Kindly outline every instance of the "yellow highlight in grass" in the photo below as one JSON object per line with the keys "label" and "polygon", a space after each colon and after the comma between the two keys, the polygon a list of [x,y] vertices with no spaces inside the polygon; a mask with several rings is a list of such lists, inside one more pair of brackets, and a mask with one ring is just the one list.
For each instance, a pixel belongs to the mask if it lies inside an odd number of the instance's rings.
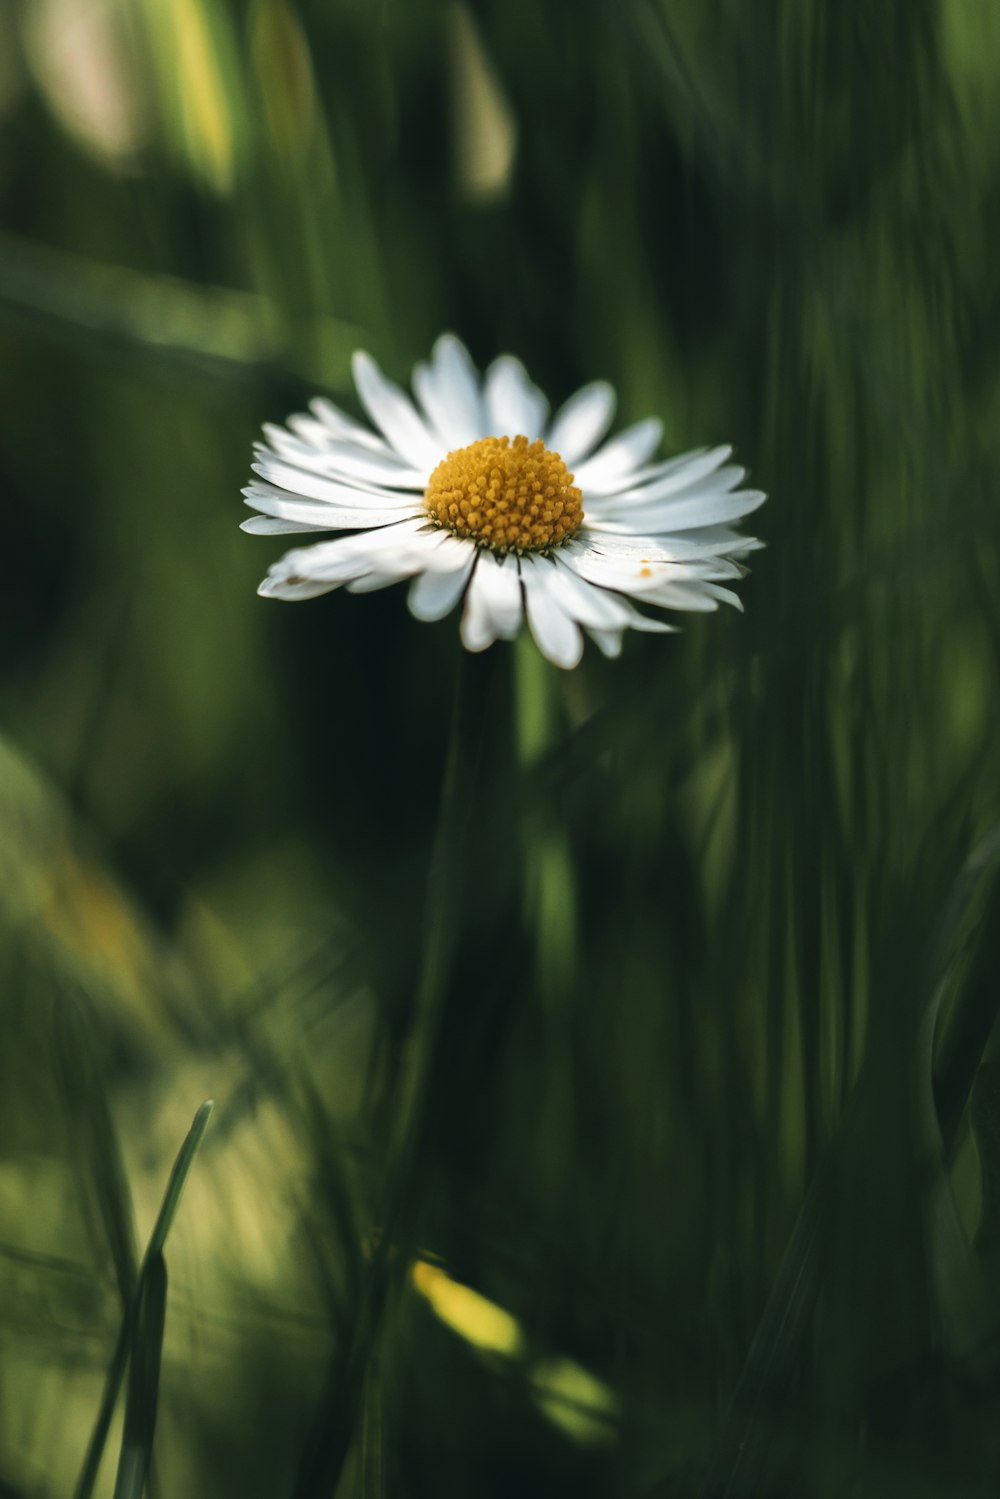
{"label": "yellow highlight in grass", "polygon": [[206,19],[198,0],[174,0],[184,116],[192,156],[211,184],[223,192],[231,188],[234,172],[234,139],[223,81]]}
{"label": "yellow highlight in grass", "polygon": [[466,195],[481,202],[500,200],[509,188],[517,143],[517,126],[497,70],[488,54],[468,5],[455,3],[450,8],[449,41],[455,163],[459,189]]}
{"label": "yellow highlight in grass", "polygon": [[419,1259],[411,1268],[411,1281],[418,1293],[423,1296],[439,1320],[480,1352],[511,1358],[520,1357],[524,1352],[526,1340],[520,1324],[510,1313],[469,1287],[451,1278],[443,1268]]}
{"label": "yellow highlight in grass", "polygon": [[311,55],[307,36],[298,17],[286,0],[255,0],[249,19],[250,52],[260,97],[271,136],[284,153],[293,154],[309,142],[317,123],[316,94]]}
{"label": "yellow highlight in grass", "polygon": [[479,1353],[520,1362],[526,1387],[540,1414],[571,1440],[586,1446],[604,1445],[618,1440],[620,1403],[612,1388],[573,1360],[560,1356],[527,1361],[528,1340],[520,1322],[504,1309],[466,1285],[454,1280],[442,1266],[422,1259],[414,1262],[410,1271],[411,1283],[441,1322]]}
{"label": "yellow highlight in grass", "polygon": [[566,1358],[555,1358],[537,1362],[530,1371],[529,1382],[537,1404],[542,1413],[567,1436],[583,1445],[602,1445],[616,1440],[618,1431],[619,1403],[616,1395],[606,1384],[574,1361]]}
{"label": "yellow highlight in grass", "polygon": [[165,129],[170,140],[193,172],[213,191],[227,194],[235,185],[238,139],[242,129],[243,99],[237,47],[226,9],[200,0],[142,0],[140,12],[148,29],[148,46],[158,74]]}

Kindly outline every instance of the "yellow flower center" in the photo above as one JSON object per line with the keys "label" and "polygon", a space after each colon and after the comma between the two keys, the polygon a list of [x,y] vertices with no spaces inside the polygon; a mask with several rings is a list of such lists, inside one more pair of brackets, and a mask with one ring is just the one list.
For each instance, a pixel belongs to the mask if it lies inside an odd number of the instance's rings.
{"label": "yellow flower center", "polygon": [[575,533],[583,521],[582,496],[560,455],[546,449],[541,440],[529,441],[524,435],[513,437],[486,437],[448,455],[432,472],[424,500],[433,522],[496,552],[547,552]]}

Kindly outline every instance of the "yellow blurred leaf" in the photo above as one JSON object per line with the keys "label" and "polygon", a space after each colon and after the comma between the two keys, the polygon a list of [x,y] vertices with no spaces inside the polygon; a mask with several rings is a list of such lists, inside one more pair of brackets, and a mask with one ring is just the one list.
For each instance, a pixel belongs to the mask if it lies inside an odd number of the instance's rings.
{"label": "yellow blurred leaf", "polygon": [[467,1286],[451,1278],[443,1268],[418,1259],[411,1268],[412,1285],[427,1302],[439,1320],[478,1351],[515,1359],[522,1354],[525,1346],[524,1333],[518,1321],[501,1307]]}
{"label": "yellow blurred leaf", "polygon": [[619,1405],[617,1397],[609,1387],[580,1365],[569,1359],[558,1358],[538,1362],[533,1366],[529,1376],[530,1387],[540,1411],[568,1437],[584,1445],[605,1444],[616,1440]]}

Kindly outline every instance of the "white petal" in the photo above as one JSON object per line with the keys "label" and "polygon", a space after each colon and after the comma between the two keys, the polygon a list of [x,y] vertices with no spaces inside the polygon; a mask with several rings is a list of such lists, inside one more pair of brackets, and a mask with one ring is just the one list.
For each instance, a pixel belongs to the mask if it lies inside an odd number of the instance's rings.
{"label": "white petal", "polygon": [[684,488],[703,478],[715,474],[731,455],[733,451],[731,445],[719,445],[713,448],[701,448],[689,451],[641,470],[634,477],[634,482],[642,485],[662,481],[672,484],[676,482],[677,488]]}
{"label": "white petal", "polygon": [[[733,542],[725,548],[727,553],[736,559],[748,553],[766,548],[766,543],[761,539],[750,536],[745,537],[737,536]],[[685,533],[686,536],[695,533]]]}
{"label": "white petal", "polygon": [[251,469],[274,486],[300,497],[315,499],[333,505],[344,505],[353,508],[411,505],[416,501],[416,495],[386,489],[362,488],[295,466],[265,452],[257,461],[251,464]]}
{"label": "white petal", "polygon": [[250,534],[269,535],[326,531],[330,529],[330,524],[320,525],[261,515],[256,515],[240,523],[240,529]]}
{"label": "white petal", "polygon": [[707,581],[702,585],[713,594],[718,600],[729,604],[741,613],[745,612],[741,597],[731,590],[723,587],[716,583]]}
{"label": "white petal", "polygon": [[547,578],[547,586],[568,614],[582,625],[599,629],[620,630],[628,625],[632,612],[627,604],[612,593],[587,581],[557,556],[554,571]]}
{"label": "white petal", "polygon": [[570,469],[590,452],[609,427],[615,411],[616,397],[613,389],[607,382],[597,381],[583,387],[568,399],[553,419],[545,445],[552,451],[558,452]]}
{"label": "white petal", "polygon": [[653,633],[677,633],[679,628],[657,617],[650,617],[643,614],[638,610],[632,610],[630,620],[630,627],[638,632]]}
{"label": "white petal", "polygon": [[653,591],[661,584],[669,583],[674,577],[673,564],[648,561],[641,558],[626,559],[609,556],[592,547],[581,547],[565,548],[561,554],[565,564],[582,578],[602,588],[638,597]]}
{"label": "white petal", "polygon": [[466,446],[486,435],[485,416],[478,372],[466,348],[454,335],[444,334],[436,342],[429,365],[418,365],[414,372],[414,388],[424,410],[443,439],[446,452]]}
{"label": "white petal", "polygon": [[718,601],[705,591],[703,587],[693,583],[687,586],[682,583],[672,582],[661,582],[656,588],[645,591],[642,595],[642,602],[681,611],[694,612],[716,612],[718,608]]}
{"label": "white petal", "polygon": [[[385,487],[423,489],[423,484],[410,477],[408,484],[399,484],[400,477],[415,475],[415,471],[402,468],[399,460],[386,449],[381,465],[386,472],[386,458],[391,458],[388,473],[390,481],[388,487],[374,479],[350,472],[344,472],[342,463],[332,450],[332,439],[322,450],[303,441],[285,429],[264,426],[269,444],[255,443],[254,453],[258,461],[270,463],[281,460],[292,467],[313,473],[360,490],[375,493],[384,492]],[[360,459],[361,464],[373,469],[372,456],[350,445],[348,463],[353,459]]]}
{"label": "white petal", "polygon": [[347,582],[345,586],[348,592],[355,594],[377,591],[393,585],[412,577],[420,571],[420,559],[411,555],[399,558],[387,565],[381,563],[371,570]]}
{"label": "white petal", "polygon": [[399,456],[387,449],[382,453],[366,450],[351,442],[330,439],[323,452],[323,469],[331,478],[360,487],[370,485],[399,489],[425,490],[427,473],[404,465]]}
{"label": "white petal", "polygon": [[724,465],[711,474],[688,480],[683,474],[665,477],[643,484],[630,483],[629,487],[610,497],[602,497],[600,503],[611,506],[618,499],[634,502],[658,501],[670,498],[687,498],[695,496],[712,496],[733,491],[746,476],[746,470],[738,465]]}
{"label": "white petal", "polygon": [[[687,537],[679,541],[672,537],[658,537],[638,532],[609,530],[598,521],[588,520],[586,528],[576,535],[564,552],[595,552],[602,556],[626,563],[668,562],[675,564],[693,557],[699,561],[706,555],[700,550],[693,551],[686,545]],[[708,553],[707,564],[712,565],[718,561],[716,553]]]}
{"label": "white petal", "polygon": [[476,438],[488,435],[485,423],[486,412],[482,391],[482,378],[465,345],[453,334],[445,333],[436,341],[432,354],[432,361],[442,388],[446,391],[449,401],[464,410]]}
{"label": "white petal", "polygon": [[246,504],[265,515],[284,520],[302,523],[313,528],[332,530],[350,530],[382,527],[423,514],[414,504],[380,507],[364,506],[355,508],[296,497],[264,485],[254,485],[245,490]]}
{"label": "white petal", "polygon": [[460,538],[443,529],[432,531],[427,547],[427,556],[425,565],[429,571],[448,573],[465,566],[471,556],[475,554],[474,544],[466,538]]}
{"label": "white petal", "polygon": [[655,536],[627,527],[611,526],[589,514],[585,517],[585,529],[578,533],[571,546],[578,550],[596,549],[604,555],[630,560],[685,562],[689,561],[739,555],[760,547],[764,544],[724,526],[688,529],[676,536]]}
{"label": "white petal", "polygon": [[257,591],[260,596],[276,598],[291,602],[300,601],[320,596],[331,591],[337,587],[336,583],[292,579],[279,576],[273,577],[269,575],[260,584]]}
{"label": "white petal", "polygon": [[[365,445],[353,438],[328,435],[323,442],[321,453],[327,470],[333,475],[346,478],[347,482],[371,482],[397,488],[425,488],[426,472],[408,465],[395,451],[380,441],[377,447]],[[289,426],[296,437],[300,436],[300,424],[290,417]]]}
{"label": "white petal", "polygon": [[476,557],[475,549],[470,546],[465,549],[466,554],[462,566],[448,572],[424,571],[414,581],[409,593],[408,602],[411,613],[418,619],[427,622],[438,620],[445,617],[456,605],[467,586],[469,575]]}
{"label": "white petal", "polygon": [[359,396],[373,422],[380,428],[394,449],[418,470],[430,473],[442,456],[440,445],[431,434],[410,400],[397,385],[384,376],[373,359],[363,351],[357,351],[353,357],[352,368]]}
{"label": "white petal", "polygon": [[622,649],[622,636],[621,632],[588,629],[587,632],[605,656],[610,659],[614,659],[620,656]]}
{"label": "white petal", "polygon": [[674,609],[713,612],[717,610],[719,601],[730,603],[743,613],[742,602],[737,595],[715,583],[692,579],[661,583],[658,587],[643,594],[643,601]]}
{"label": "white petal", "polygon": [[[723,493],[736,490],[747,477],[747,468],[738,464],[723,464],[707,474],[701,474],[694,478],[690,473],[643,483],[636,490],[637,497],[645,498],[664,497],[668,494],[682,495]],[[672,485],[669,490],[663,487],[668,484]]]}
{"label": "white petal", "polygon": [[[572,566],[563,552],[556,556],[556,572],[550,583],[568,614],[588,629],[619,631],[629,628],[655,633],[673,632],[674,627],[661,620],[644,616],[618,591],[613,591],[603,584],[589,581]],[[644,592],[642,596],[644,603],[647,596]]]}
{"label": "white petal", "polygon": [[582,654],[583,640],[579,626],[566,613],[555,597],[549,585],[555,565],[550,559],[521,558],[521,570],[525,591],[525,602],[528,621],[532,634],[541,653],[554,664],[564,669],[570,669],[577,664]]}
{"label": "white petal", "polygon": [[509,355],[502,355],[493,362],[486,373],[485,386],[485,401],[490,435],[512,437],[523,434],[531,441],[541,436],[548,411],[548,402],[540,390],[534,385],[520,361]]}
{"label": "white petal", "polygon": [[560,559],[577,574],[600,587],[643,599],[652,598],[660,587],[688,583],[701,588],[702,583],[742,575],[742,571],[714,557],[678,561],[667,556],[658,557],[650,551],[641,552],[630,548],[619,553],[605,548],[606,538],[600,535],[593,535],[588,542],[566,547],[560,552]]}
{"label": "white petal", "polygon": [[340,570],[355,576],[369,570],[391,572],[399,569],[401,576],[408,576],[425,567],[428,558],[437,548],[439,533],[427,528],[422,517],[385,527],[377,531],[367,531],[336,539],[327,545],[331,548],[330,561],[324,567],[324,572]]}
{"label": "white petal", "polygon": [[657,418],[649,418],[626,429],[605,443],[596,453],[577,469],[575,477],[577,483],[587,497],[588,492],[599,495],[621,488],[624,480],[632,475],[655,451],[662,437],[662,424]]}
{"label": "white petal", "polygon": [[286,425],[265,422],[262,429],[267,440],[276,451],[288,452],[304,461],[325,461],[332,445],[338,443],[390,460],[398,467],[403,467],[403,461],[381,439],[359,427],[353,432],[332,432],[323,424],[308,416],[299,414],[288,417]]}
{"label": "white petal", "polygon": [[426,363],[420,362],[413,367],[411,379],[412,387],[420,407],[434,436],[439,439],[442,455],[468,445],[469,439],[455,436],[453,429],[455,425],[453,414],[449,409],[447,401],[441,398],[431,368]]}
{"label": "white petal", "polygon": [[741,565],[724,558],[711,557],[673,563],[672,571],[680,581],[691,580],[718,582],[726,580],[738,580],[745,576],[747,569]]}
{"label": "white petal", "polygon": [[521,628],[524,615],[520,577],[516,560],[509,556],[501,563],[489,552],[484,551],[480,553],[467,593],[461,631],[463,643],[471,652],[485,649],[497,639],[513,639]]}
{"label": "white petal", "polygon": [[692,549],[691,556],[697,551],[701,556],[724,555],[736,558],[765,547],[765,542],[756,537],[743,535],[730,527],[720,526],[686,529],[679,538],[671,539],[670,545],[674,547],[681,545]]}
{"label": "white petal", "polygon": [[354,443],[366,448],[385,453],[391,452],[382,436],[370,430],[343,412],[325,397],[316,397],[309,404],[316,421],[312,422],[308,417],[302,416],[289,419],[288,425],[311,441],[322,442],[334,439]]}
{"label": "white petal", "polygon": [[737,520],[759,508],[767,497],[760,491],[738,491],[711,495],[691,494],[663,500],[633,501],[623,499],[595,514],[595,519],[611,533],[622,534],[634,531],[655,536],[708,527]]}
{"label": "white petal", "polygon": [[[585,580],[599,587],[632,597],[641,603],[682,610],[715,611],[719,595],[718,585],[686,576],[683,568],[676,565],[608,557],[593,548],[589,550],[567,548],[561,555],[568,567]],[[659,619],[652,619],[631,609],[628,623],[631,628],[660,633],[672,628]]]}
{"label": "white petal", "polygon": [[290,551],[271,567],[268,575],[274,578],[323,581],[336,586],[376,571],[388,573],[401,569],[398,576],[406,576],[422,567],[426,549],[431,537],[414,522],[404,522],[375,532],[354,534]]}

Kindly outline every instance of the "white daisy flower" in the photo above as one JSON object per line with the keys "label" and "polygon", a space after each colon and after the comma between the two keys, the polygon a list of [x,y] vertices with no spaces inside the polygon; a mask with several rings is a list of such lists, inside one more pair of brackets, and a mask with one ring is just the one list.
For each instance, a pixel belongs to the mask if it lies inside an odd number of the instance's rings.
{"label": "white daisy flower", "polygon": [[242,493],[259,514],[242,525],[256,534],[337,532],[339,536],[293,549],[272,566],[259,591],[265,596],[298,601],[342,587],[365,593],[410,578],[409,610],[424,622],[443,618],[463,599],[461,641],[473,652],[517,635],[526,622],[542,654],[562,669],[578,664],[585,630],[607,656],[619,655],[624,630],[667,631],[675,627],[636,608],[636,604],[676,610],[715,610],[721,600],[742,607],[726,583],[745,571],[737,560],[761,544],[732,527],[765,500],[763,493],[738,488],[746,471],[728,462],[732,448],[720,446],[653,463],[663,427],[651,417],[600,443],[612,421],[616,398],[610,385],[596,381],[575,393],[550,420],[548,402],[517,359],[504,354],[481,377],[462,342],[446,333],[412,375],[415,401],[384,376],[366,352],[354,355],[353,372],[358,395],[377,431],[361,425],[323,397],[283,426],[265,425],[266,443],[256,444],[255,480]]}

